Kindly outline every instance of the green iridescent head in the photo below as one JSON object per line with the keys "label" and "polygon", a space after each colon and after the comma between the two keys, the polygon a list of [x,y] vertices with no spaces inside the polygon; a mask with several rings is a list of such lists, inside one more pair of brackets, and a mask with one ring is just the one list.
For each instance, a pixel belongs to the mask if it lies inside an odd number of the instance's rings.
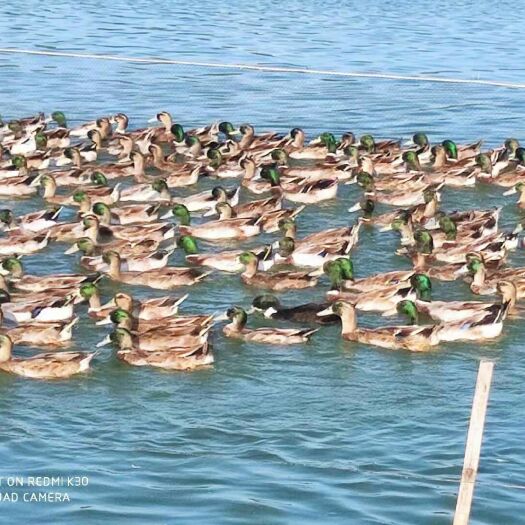
{"label": "green iridescent head", "polygon": [[165,191],[169,191],[168,186],[165,179],[157,179],[151,185],[153,190],[159,193],[161,193]]}
{"label": "green iridescent head", "polygon": [[458,158],[458,154],[457,145],[451,140],[447,140],[442,141],[442,145],[448,157],[452,159],[456,159]]}
{"label": "green iridescent head", "polygon": [[371,218],[372,215],[375,209],[375,202],[371,199],[367,198],[360,200],[360,206],[363,211],[363,216],[366,218]]}
{"label": "green iridescent head", "polygon": [[399,314],[406,315],[409,319],[410,324],[414,325],[418,324],[418,311],[416,305],[413,301],[409,300],[402,300],[396,305],[396,309]]}
{"label": "green iridescent head", "polygon": [[60,111],[54,111],[51,115],[52,120],[60,127],[64,127],[63,128],[67,127],[67,121],[64,113]]}
{"label": "green iridescent head", "polygon": [[99,171],[95,171],[90,175],[90,179],[91,183],[97,186],[107,186],[108,182],[106,177],[103,173]]}
{"label": "green iridescent head", "polygon": [[82,284],[79,289],[80,294],[83,299],[87,300],[99,293],[98,287],[93,283],[85,283],[87,284]]}
{"label": "green iridescent head", "polygon": [[372,191],[374,187],[374,180],[371,174],[368,173],[364,171],[360,171],[356,176],[356,183],[366,191]]}
{"label": "green iridescent head", "polygon": [[514,154],[516,150],[520,147],[520,144],[518,140],[514,138],[507,138],[504,143],[506,151],[510,154]]}
{"label": "green iridescent head", "polygon": [[335,137],[332,133],[327,132],[323,132],[319,137],[320,142],[326,147],[329,153],[335,153],[337,149],[337,141]]}
{"label": "green iridescent head", "polygon": [[476,155],[475,159],[477,166],[479,166],[484,173],[490,173],[492,170],[492,164],[490,158],[487,154],[481,153],[477,155]]}
{"label": "green iridescent head", "polygon": [[187,235],[183,235],[178,239],[177,243],[178,247],[182,248],[186,255],[198,254],[199,252],[197,243],[194,237]]}
{"label": "green iridescent head", "polygon": [[234,134],[235,134],[236,130],[232,123],[227,121],[220,123],[218,128],[220,132],[229,137]]}
{"label": "green iridescent head", "polygon": [[340,257],[334,261],[339,265],[343,279],[348,280],[353,280],[354,276],[354,268],[353,263],[351,259],[347,257]]}
{"label": "green iridescent head", "polygon": [[285,165],[288,163],[289,159],[288,154],[282,149],[274,149],[271,154],[271,159],[279,165]]}
{"label": "green iridescent head", "polygon": [[46,148],[48,140],[46,135],[42,132],[37,132],[35,135],[35,143],[38,150]]}
{"label": "green iridescent head", "polygon": [[108,205],[99,201],[92,206],[93,213],[99,216],[106,216],[110,213],[110,209]]}
{"label": "green iridescent head", "polygon": [[415,247],[417,251],[423,254],[429,255],[433,253],[434,247],[434,243],[433,238],[431,234],[428,230],[423,229],[419,229],[414,232]]}
{"label": "green iridescent head", "polygon": [[360,139],[360,143],[361,147],[365,149],[368,153],[372,153],[375,152],[375,141],[372,135],[368,134],[364,134]]}
{"label": "green iridescent head", "polygon": [[87,237],[84,237],[77,240],[76,245],[80,252],[81,251],[84,255],[91,256],[95,251],[96,247],[94,243],[91,239]]}
{"label": "green iridescent head", "polygon": [[73,200],[74,202],[79,204],[89,199],[89,197],[85,191],[81,190],[78,190],[74,192],[73,196]]}
{"label": "green iridescent head", "polygon": [[402,158],[406,165],[408,169],[413,170],[420,170],[420,165],[419,158],[417,152],[413,151],[407,151],[403,153]]}
{"label": "green iridescent head", "polygon": [[9,257],[4,259],[2,263],[2,268],[6,271],[14,275],[21,275],[23,272],[23,266],[21,261],[16,257]]}
{"label": "green iridescent head", "polygon": [[223,156],[220,150],[215,148],[212,149],[208,149],[207,153],[207,157],[210,161],[209,166],[215,169],[222,165],[223,160]]}
{"label": "green iridescent head", "polygon": [[20,169],[26,167],[27,167],[27,160],[24,156],[20,155],[14,155],[11,160],[12,164],[15,168]]}
{"label": "green iridescent head", "polygon": [[429,142],[428,138],[426,134],[421,132],[418,132],[413,135],[413,142],[418,146],[421,148],[424,148],[429,145]]}
{"label": "green iridescent head", "polygon": [[516,149],[515,154],[515,158],[520,164],[525,165],[525,148],[520,147]]}
{"label": "green iridescent head", "polygon": [[455,221],[447,215],[442,215],[439,220],[439,226],[442,231],[446,234],[446,239],[452,241],[456,239],[457,233],[457,227]]}
{"label": "green iridescent head", "polygon": [[257,263],[258,260],[256,255],[252,252],[243,252],[239,257],[239,262],[244,265],[253,264],[253,263]]}
{"label": "green iridescent head", "polygon": [[470,257],[472,258],[466,260],[468,260],[467,265],[467,267],[469,274],[473,276],[484,267],[483,261],[479,258],[475,257]]}
{"label": "green iridescent head", "polygon": [[323,266],[323,271],[328,277],[330,281],[332,290],[340,290],[343,284],[344,280],[343,270],[341,264],[334,260],[326,262]]}
{"label": "green iridescent head", "polygon": [[173,136],[175,142],[182,143],[185,139],[185,133],[183,127],[179,124],[173,124],[170,129],[171,132]]}
{"label": "green iridescent head", "polygon": [[278,169],[273,165],[266,165],[261,168],[260,177],[270,182],[272,186],[280,186],[280,175]]}
{"label": "green iridescent head", "polygon": [[425,301],[431,301],[431,296],[432,286],[430,278],[424,274],[416,273],[410,278],[410,282],[412,286],[415,290],[418,299]]}
{"label": "green iridescent head", "polygon": [[185,226],[189,226],[190,222],[190,214],[186,206],[182,204],[176,203],[172,208],[173,216],[179,218],[180,224]]}
{"label": "green iridescent head", "polygon": [[125,321],[132,320],[132,318],[131,314],[127,311],[121,308],[117,308],[111,312],[110,317],[111,322],[117,325],[119,325],[123,322]]}
{"label": "green iridescent head", "polygon": [[396,216],[392,222],[391,225],[392,230],[399,231],[409,224],[411,221],[411,213],[406,210],[401,210]]}

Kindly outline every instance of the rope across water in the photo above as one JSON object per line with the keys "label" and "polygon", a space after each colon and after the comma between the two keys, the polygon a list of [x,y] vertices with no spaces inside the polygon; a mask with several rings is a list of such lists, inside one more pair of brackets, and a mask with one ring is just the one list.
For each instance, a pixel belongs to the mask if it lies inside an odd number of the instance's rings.
{"label": "rope across water", "polygon": [[132,57],[102,54],[39,50],[12,48],[0,48],[0,54],[20,54],[41,56],[74,58],[125,62],[147,64],[176,65],[237,70],[257,71],[261,72],[303,74],[352,78],[365,78],[385,80],[415,81],[420,82],[480,85],[512,89],[525,89],[525,83],[517,83],[493,80],[467,79],[419,75],[404,75],[389,73],[348,72],[333,70],[314,69],[298,67],[288,67],[235,63],[204,62],[200,61],[179,60],[164,58]]}

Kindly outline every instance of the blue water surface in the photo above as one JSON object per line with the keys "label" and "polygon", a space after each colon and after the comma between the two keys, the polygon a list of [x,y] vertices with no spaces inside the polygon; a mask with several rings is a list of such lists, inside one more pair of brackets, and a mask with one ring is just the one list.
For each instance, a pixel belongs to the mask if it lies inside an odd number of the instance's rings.
{"label": "blue water surface", "polygon": [[[124,366],[106,352],[96,359],[92,373],[66,382],[38,382],[0,375],[0,476],[88,476],[89,486],[68,488],[70,503],[0,503],[0,523],[108,524],[331,524],[448,525],[452,520],[477,367],[481,357],[497,361],[471,521],[473,525],[522,524],[525,507],[524,320],[510,319],[501,338],[489,344],[449,344],[425,356],[385,351],[341,341],[337,328],[324,329],[305,347],[282,348],[237,343],[214,334],[216,366],[201,372],[173,374]],[[0,4],[0,46],[25,48],[365,72],[385,72],[525,82],[522,20],[517,2],[462,1],[280,2],[94,1],[10,1]],[[259,130],[303,128],[312,136],[321,131],[366,133],[405,139],[421,129],[434,141],[450,138],[460,141],[484,139],[489,147],[512,135],[525,140],[524,91],[492,87],[335,77],[0,54],[1,114],[6,118],[62,109],[73,123],[122,110],[131,116],[131,126],[142,126],[160,110],[167,110],[187,128],[226,119],[235,123],[250,122]],[[240,285],[238,276],[219,276],[193,289],[183,311],[219,312],[233,303],[248,306],[255,292]],[[406,266],[407,262],[393,254],[398,242],[396,235],[365,228],[353,258],[359,276]],[[502,226],[513,227],[519,215],[511,198],[503,198],[501,189],[481,187],[471,190],[445,190],[442,205],[447,209],[505,205]],[[298,221],[301,234],[354,220],[345,210],[360,197],[355,187],[341,189],[337,202],[309,208]],[[29,273],[79,271],[58,244],[25,261]],[[89,351],[107,333],[87,320],[84,316],[75,334],[76,347]],[[462,282],[437,287],[437,297],[470,298],[467,286]],[[313,291],[284,294],[287,303],[322,299],[326,284]],[[361,315],[363,325],[386,323],[379,316]],[[524,264],[522,252],[511,258],[512,264]],[[108,297],[117,287],[105,283],[104,295]],[[174,253],[172,264],[184,264],[180,253]],[[151,291],[135,289],[137,296],[153,295]]]}

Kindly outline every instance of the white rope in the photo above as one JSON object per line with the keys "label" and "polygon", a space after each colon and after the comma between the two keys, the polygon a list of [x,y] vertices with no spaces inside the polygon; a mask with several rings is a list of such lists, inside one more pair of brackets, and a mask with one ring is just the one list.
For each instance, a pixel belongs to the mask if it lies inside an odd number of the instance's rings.
{"label": "white rope", "polygon": [[335,76],[351,78],[363,78],[441,83],[465,84],[491,86],[515,89],[525,89],[525,83],[516,83],[501,81],[474,79],[467,79],[444,77],[393,74],[389,73],[372,73],[350,72],[293,67],[285,67],[248,64],[224,63],[177,60],[161,58],[146,58],[99,54],[52,51],[43,51],[13,48],[0,48],[0,53],[9,54],[20,54],[57,57],[63,57],[102,60],[149,64],[159,64],[193,66],[200,67],[258,71],[263,72],[306,74],[328,76]]}

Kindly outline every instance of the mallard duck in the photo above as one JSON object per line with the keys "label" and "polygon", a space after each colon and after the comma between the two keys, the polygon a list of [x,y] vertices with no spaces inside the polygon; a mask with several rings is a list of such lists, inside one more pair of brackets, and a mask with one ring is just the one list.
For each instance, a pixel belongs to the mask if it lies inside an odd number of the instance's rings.
{"label": "mallard duck", "polygon": [[123,201],[148,202],[160,202],[171,201],[171,195],[168,187],[164,179],[158,179],[149,184],[140,184],[130,187],[122,189],[120,193],[120,200]]}
{"label": "mallard duck", "polygon": [[197,226],[190,226],[190,215],[188,209],[182,204],[175,204],[172,208],[172,214],[180,220],[179,232],[183,235],[189,235],[210,241],[216,240],[235,239],[244,239],[255,236],[261,233],[260,217],[254,217],[227,219],[221,219],[214,221],[210,221]]}
{"label": "mallard duck", "polygon": [[293,307],[283,307],[280,302],[275,296],[266,294],[255,297],[252,302],[252,306],[248,313],[261,312],[267,318],[278,320],[285,320],[304,323],[314,323],[326,325],[338,323],[340,319],[336,316],[328,316],[318,317],[317,313],[327,308],[330,303],[308,303]]}
{"label": "mallard duck", "polygon": [[85,372],[89,370],[91,362],[96,353],[72,352],[63,352],[39,354],[29,358],[16,358],[12,356],[12,350],[13,344],[8,335],[0,334],[0,369],[6,372],[34,379],[63,379],[79,373]]}
{"label": "mallard duck", "polygon": [[153,298],[142,300],[137,300],[130,295],[119,291],[110,301],[96,310],[90,311],[90,316],[98,318],[106,318],[114,309],[119,308],[131,313],[138,319],[149,321],[154,320],[159,322],[163,319],[177,315],[179,307],[188,296],[187,294],[180,297],[170,297],[166,296],[158,298]]}
{"label": "mallard duck", "polygon": [[[214,209],[219,202],[227,202],[232,206],[238,205],[240,189],[227,190],[218,186],[211,190],[196,194],[186,198],[178,198],[176,203],[183,205],[191,212],[202,211]],[[162,219],[171,217],[174,215],[172,209],[161,217]]]}
{"label": "mallard duck", "polygon": [[100,274],[89,275],[79,274],[58,274],[41,276],[24,274],[22,262],[17,257],[7,257],[2,263],[1,267],[3,272],[7,272],[13,289],[35,293],[41,291],[63,289],[68,289],[86,282],[96,282],[101,278]]}
{"label": "mallard duck", "polygon": [[517,299],[525,298],[525,268],[511,268],[495,270],[489,273],[486,266],[486,261],[483,254],[475,253],[471,253],[467,255],[467,268],[472,280],[470,287],[471,291],[477,295],[491,295],[497,293],[498,289],[498,283],[501,281],[511,281],[515,286]]}
{"label": "mallard duck", "polygon": [[[244,271],[244,266],[239,259],[244,250],[232,250],[215,253],[200,253],[195,238],[188,235],[182,235],[177,242],[177,245],[183,249],[187,262],[198,266],[204,266],[221,271],[232,273],[238,273]],[[260,269],[267,269],[274,263],[268,264],[271,251],[271,247],[261,247],[252,249],[252,251],[257,257],[259,261],[258,265]]]}
{"label": "mallard duck", "polygon": [[[74,317],[72,320],[65,322],[57,322],[53,323],[47,322],[29,322],[17,327],[0,329],[1,333],[8,335],[15,345],[61,347],[69,344],[72,338],[72,330],[74,326],[78,321],[78,317]],[[3,320],[3,314],[0,308],[0,325]]]}
{"label": "mallard duck", "polygon": [[[168,327],[164,330],[160,329],[141,333],[131,332],[133,346],[143,351],[148,351],[169,350],[175,348],[189,348],[201,345],[207,343],[210,326],[203,328],[190,326],[178,327],[172,328]],[[112,343],[112,333],[106,337],[96,345],[99,348]],[[126,328],[119,327],[115,330],[122,330]]]}
{"label": "mallard duck", "polygon": [[269,273],[258,271],[259,260],[253,252],[244,252],[239,257],[239,262],[245,266],[244,272],[241,275],[241,279],[244,284],[260,288],[270,289],[275,291],[306,288],[315,286],[318,281],[316,275],[304,272],[294,272],[282,271]]}
{"label": "mallard duck", "polygon": [[48,244],[50,236],[49,231],[36,234],[27,234],[23,233],[15,237],[10,236],[9,238],[0,239],[0,256],[22,255],[26,255],[38,252],[45,248]]}
{"label": "mallard duck", "polygon": [[[515,285],[509,281],[500,281],[497,285],[497,290],[502,296],[501,303],[486,303],[478,301],[435,301],[419,299],[415,301],[402,301],[396,306],[396,311],[404,313],[410,317],[414,324],[418,324],[419,320],[419,315],[424,315],[429,317],[435,321],[442,323],[456,323],[474,319],[483,318],[497,310],[503,305],[511,312],[515,306],[517,293]],[[383,313],[385,316],[396,312],[392,311]]]}
{"label": "mallard duck", "polygon": [[214,315],[205,316],[201,315],[164,317],[165,318],[147,320],[136,318],[129,312],[121,308],[117,308],[110,313],[107,317],[100,320],[95,324],[102,325],[113,323],[117,327],[125,328],[131,332],[137,334],[143,334],[147,332],[157,331],[163,335],[168,329],[172,336],[176,334],[183,335],[196,332],[194,331],[199,328],[199,333],[206,328],[211,328]]}
{"label": "mallard duck", "polygon": [[294,329],[272,328],[268,327],[252,329],[246,328],[247,316],[246,312],[241,307],[233,307],[228,310],[225,317],[232,322],[223,327],[223,334],[229,338],[240,339],[244,341],[267,344],[282,345],[300,344],[308,342],[309,338],[319,329]]}
{"label": "mallard duck", "polygon": [[117,346],[117,358],[133,366],[148,366],[170,370],[190,370],[213,364],[214,360],[208,341],[191,347],[178,347],[174,345],[170,348],[159,350],[153,350],[145,351],[136,347],[130,332],[123,328],[118,328],[110,335],[111,343]]}
{"label": "mallard duck", "polygon": [[52,322],[69,321],[73,319],[74,315],[74,308],[75,294],[70,294],[60,297],[50,296],[39,301],[31,301],[33,300],[12,302],[9,294],[2,290],[0,293],[0,300],[2,312],[5,318],[16,323],[39,322]]}
{"label": "mallard duck", "polygon": [[201,281],[208,276],[210,272],[204,272],[191,268],[185,268],[165,267],[160,269],[143,272],[125,272],[121,271],[121,260],[119,254],[114,251],[110,251],[103,254],[103,261],[110,266],[107,273],[112,280],[126,283],[147,286],[153,288],[167,290],[176,288],[182,286],[191,286]]}
{"label": "mallard duck", "polygon": [[352,260],[347,257],[338,257],[334,261],[324,264],[323,269],[326,274],[330,277],[333,285],[340,290],[345,290],[357,292],[366,292],[380,290],[393,285],[397,285],[401,283],[407,283],[414,273],[414,270],[403,270],[393,271],[377,274],[359,279],[354,279],[354,268]]}
{"label": "mallard duck", "polygon": [[512,195],[518,193],[519,193],[519,198],[517,202],[517,206],[521,208],[525,208],[525,182],[519,182],[516,184],[510,189],[504,192],[503,195],[506,196]]}
{"label": "mallard duck", "polygon": [[435,325],[425,326],[399,326],[381,327],[373,329],[365,329],[357,327],[357,320],[355,308],[352,304],[344,301],[336,301],[325,310],[321,311],[317,315],[321,316],[326,315],[337,315],[341,318],[342,332],[342,337],[347,340],[371,345],[387,349],[402,349],[416,352],[429,350],[433,347],[439,344],[440,340],[438,333],[440,327]]}
{"label": "mallard duck", "polygon": [[123,225],[132,225],[138,223],[148,223],[158,221],[158,215],[161,204],[135,204],[123,206],[116,206],[110,207],[102,202],[95,202],[92,207],[92,212],[100,218],[101,224],[108,225],[113,223]]}
{"label": "mallard duck", "polygon": [[24,175],[10,178],[0,181],[0,198],[6,197],[13,198],[24,198],[33,196],[38,193],[38,187],[40,176],[31,174],[32,175]]}
{"label": "mallard duck", "polygon": [[30,213],[16,217],[10,209],[6,209],[0,210],[0,227],[4,229],[4,231],[24,231],[37,233],[47,229],[57,224],[57,220],[63,208],[61,207],[54,207],[49,209],[45,209]]}
{"label": "mallard duck", "polygon": [[22,138],[10,145],[9,149],[11,154],[14,155],[18,154],[25,155],[29,154],[35,151],[45,149],[47,146],[47,138],[45,134],[41,131],[37,131],[36,133],[32,133]]}
{"label": "mallard duck", "polygon": [[329,261],[348,254],[352,247],[351,241],[345,240],[326,243],[322,243],[315,245],[303,244],[297,249],[294,239],[289,237],[285,237],[279,240],[279,247],[273,258],[274,262],[292,265],[302,267],[321,268],[325,262]]}
{"label": "mallard duck", "polygon": [[311,181],[305,179],[301,179],[297,181],[287,180],[289,181],[281,181],[280,174],[275,166],[264,166],[261,170],[261,177],[269,181],[269,186],[275,191],[280,189],[284,198],[292,202],[303,204],[311,204],[333,199],[337,196],[338,184],[338,179],[330,178]]}
{"label": "mallard duck", "polygon": [[334,136],[330,133],[323,133],[309,144],[305,146],[305,134],[303,130],[299,128],[293,128],[289,135],[290,139],[283,148],[292,159],[301,159],[320,160],[325,158],[330,154],[335,154],[337,147],[337,142]]}

